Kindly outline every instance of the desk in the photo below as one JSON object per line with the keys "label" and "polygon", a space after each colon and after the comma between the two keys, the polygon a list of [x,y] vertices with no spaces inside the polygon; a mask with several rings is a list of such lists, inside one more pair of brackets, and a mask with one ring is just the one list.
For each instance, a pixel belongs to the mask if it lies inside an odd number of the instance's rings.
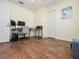
{"label": "desk", "polygon": [[42,38],[43,36],[43,27],[41,26],[36,26],[36,28],[30,28],[29,31],[29,38],[31,35],[31,31],[35,33],[34,34],[33,36],[38,38]]}
{"label": "desk", "polygon": [[33,34],[34,38],[36,34],[35,31],[36,33],[36,28],[29,28],[29,37],[31,37],[31,32],[33,32],[34,36]]}
{"label": "desk", "polygon": [[21,39],[22,37],[22,39],[27,38],[24,36],[28,33],[23,33],[22,30],[22,28],[15,28],[17,29],[12,29],[12,33],[11,38],[12,36],[11,41],[17,41]]}
{"label": "desk", "polygon": [[43,37],[43,26],[36,26],[36,37],[40,39],[41,38]]}
{"label": "desk", "polygon": [[12,33],[12,37],[10,41],[13,42],[18,41],[18,34],[16,33]]}

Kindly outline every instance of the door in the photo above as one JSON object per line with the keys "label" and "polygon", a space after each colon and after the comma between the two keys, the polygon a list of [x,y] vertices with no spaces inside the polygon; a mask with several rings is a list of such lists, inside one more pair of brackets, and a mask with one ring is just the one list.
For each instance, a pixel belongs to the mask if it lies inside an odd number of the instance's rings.
{"label": "door", "polygon": [[47,36],[52,38],[55,37],[56,33],[56,15],[55,10],[53,11],[48,12],[48,16],[47,23]]}
{"label": "door", "polygon": [[0,7],[0,43],[4,42],[8,42],[10,38],[10,27],[8,25],[10,24],[9,15],[9,9],[7,5],[3,4],[1,4]]}

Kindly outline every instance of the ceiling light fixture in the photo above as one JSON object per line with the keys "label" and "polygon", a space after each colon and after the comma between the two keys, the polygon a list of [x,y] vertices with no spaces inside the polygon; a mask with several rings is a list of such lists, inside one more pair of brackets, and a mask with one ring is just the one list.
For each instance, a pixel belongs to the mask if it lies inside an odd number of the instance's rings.
{"label": "ceiling light fixture", "polygon": [[[32,4],[32,6],[35,6],[36,0],[31,0]],[[44,5],[46,1],[47,0],[41,0],[41,4]]]}
{"label": "ceiling light fixture", "polygon": [[33,7],[35,4],[35,0],[31,0],[32,2]]}

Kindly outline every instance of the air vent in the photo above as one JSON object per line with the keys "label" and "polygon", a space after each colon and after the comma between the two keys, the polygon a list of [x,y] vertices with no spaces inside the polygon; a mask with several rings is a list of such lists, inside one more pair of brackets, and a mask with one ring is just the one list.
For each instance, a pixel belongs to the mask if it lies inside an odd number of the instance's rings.
{"label": "air vent", "polygon": [[24,3],[21,1],[18,2],[23,5]]}

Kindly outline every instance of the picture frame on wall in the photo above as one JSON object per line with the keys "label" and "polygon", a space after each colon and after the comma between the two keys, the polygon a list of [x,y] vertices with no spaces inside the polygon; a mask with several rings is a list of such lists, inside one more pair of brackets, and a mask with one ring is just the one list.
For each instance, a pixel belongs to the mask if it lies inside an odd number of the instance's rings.
{"label": "picture frame on wall", "polygon": [[63,8],[61,11],[62,17],[60,18],[65,19],[72,18],[72,6],[68,6],[70,7]]}

